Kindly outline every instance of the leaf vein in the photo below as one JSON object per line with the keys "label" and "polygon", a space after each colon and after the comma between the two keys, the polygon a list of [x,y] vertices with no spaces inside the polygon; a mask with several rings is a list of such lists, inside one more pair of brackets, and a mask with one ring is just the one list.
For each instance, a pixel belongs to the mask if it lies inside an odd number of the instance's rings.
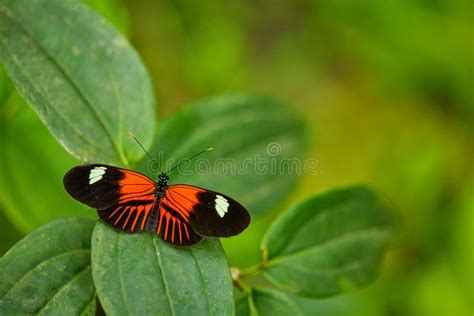
{"label": "leaf vein", "polygon": [[2,296],[2,300],[3,299],[14,289],[26,278],[37,269],[41,267],[51,261],[69,255],[79,252],[90,252],[90,248],[77,248],[79,249],[75,249],[64,252],[53,256],[40,262],[33,267],[24,275],[19,279],[11,285],[10,289]]}
{"label": "leaf vein", "polygon": [[363,235],[375,235],[381,237],[388,235],[388,233],[383,230],[379,227],[368,228],[368,229],[352,231],[341,235],[335,238],[327,240],[321,243],[316,244],[288,254],[282,256],[278,256],[270,260],[266,266],[269,267],[277,264],[281,261],[287,260],[288,258],[302,256],[309,252],[316,251],[325,247],[335,246],[348,240],[354,237],[358,238],[367,237]]}
{"label": "leaf vein", "polygon": [[60,295],[60,293],[64,291],[77,279],[81,277],[81,275],[91,270],[91,265],[89,264],[82,270],[77,273],[68,281],[59,288],[46,300],[45,305],[42,306],[36,313],[36,314],[40,314],[44,309],[48,307],[49,303],[56,297]]}

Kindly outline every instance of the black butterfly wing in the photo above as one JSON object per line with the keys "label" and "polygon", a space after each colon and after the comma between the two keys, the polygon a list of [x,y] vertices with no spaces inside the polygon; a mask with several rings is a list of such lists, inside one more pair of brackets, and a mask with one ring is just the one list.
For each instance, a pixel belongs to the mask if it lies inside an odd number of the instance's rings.
{"label": "black butterfly wing", "polygon": [[171,214],[178,214],[192,229],[198,236],[217,237],[227,237],[239,234],[250,224],[250,216],[246,209],[239,203],[226,195],[194,186],[180,184],[169,186],[160,204],[160,217],[163,210]]}
{"label": "black butterfly wing", "polygon": [[76,167],[70,170],[64,177],[63,181],[66,191],[75,199],[93,208],[96,208],[99,216],[103,221],[120,230],[130,232],[140,232],[146,230],[146,224],[151,214],[156,202],[155,191],[155,183],[149,178],[139,173],[129,170],[101,164],[88,164]]}

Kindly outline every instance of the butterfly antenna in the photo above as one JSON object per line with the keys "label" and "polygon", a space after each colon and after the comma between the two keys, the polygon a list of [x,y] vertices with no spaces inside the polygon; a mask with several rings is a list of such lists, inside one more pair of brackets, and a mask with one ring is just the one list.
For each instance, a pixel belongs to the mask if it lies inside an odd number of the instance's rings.
{"label": "butterfly antenna", "polygon": [[131,131],[129,131],[129,136],[141,147],[148,157],[150,159],[152,159],[151,155],[150,155],[141,143]]}
{"label": "butterfly antenna", "polygon": [[211,147],[197,153],[190,157],[186,160],[185,161],[181,161],[175,166],[165,173],[168,174],[171,172],[175,169],[179,167],[180,165],[186,161],[189,161],[202,154],[211,151],[215,149],[212,147]]}

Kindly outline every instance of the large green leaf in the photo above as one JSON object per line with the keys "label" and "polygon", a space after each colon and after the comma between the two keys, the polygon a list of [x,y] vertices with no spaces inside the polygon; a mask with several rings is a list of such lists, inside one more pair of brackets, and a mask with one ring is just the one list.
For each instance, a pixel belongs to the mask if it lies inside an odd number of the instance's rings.
{"label": "large green leaf", "polygon": [[100,222],[94,230],[92,241],[92,258],[93,276],[100,300],[106,312],[113,315],[232,315],[234,307],[232,291],[232,284],[226,258],[218,239],[206,239],[196,246],[183,248],[170,246],[152,234],[127,234],[118,232]]}
{"label": "large green leaf", "polygon": [[296,205],[284,214],[271,226],[261,245],[265,255],[264,276],[282,287],[299,295],[313,297],[334,295],[351,287],[365,285],[374,279],[384,250],[393,235],[393,218],[389,208],[377,197],[373,191],[365,187],[352,187],[327,193],[323,195],[310,198]]}
{"label": "large green leaf", "polygon": [[62,180],[65,172],[79,162],[65,152],[50,135],[46,128],[31,109],[27,106],[14,91],[0,108],[0,141],[2,145],[2,152],[0,156],[0,202],[3,206],[6,216],[22,231],[26,233],[55,219],[66,216],[85,216],[96,217],[96,213],[77,202],[67,195],[63,187]]}
{"label": "large green leaf", "polygon": [[[7,216],[13,224],[23,232],[28,232],[55,219],[66,216],[85,216],[96,217],[96,213],[76,202],[66,194],[62,185],[62,177],[69,168],[79,162],[62,149],[60,145],[53,139],[47,129],[37,116],[18,95],[0,64],[0,142],[2,146],[2,155],[0,155],[0,202]],[[114,21],[119,22],[120,8],[115,0],[109,0],[105,2],[94,2],[90,5],[97,6],[101,13],[105,13]],[[30,181],[33,176],[35,181]]]}
{"label": "large green leaf", "polygon": [[269,288],[252,288],[248,294],[238,293],[239,297],[236,301],[236,312],[237,316],[245,316],[249,315],[254,316],[284,316],[291,315],[297,316],[302,314],[295,303],[285,294],[275,289]]}
{"label": "large green leaf", "polygon": [[7,252],[0,260],[0,314],[4,315],[23,314],[60,314],[64,315],[81,314],[95,315],[95,292],[91,274],[90,255],[90,240],[95,221],[87,219],[70,218],[56,221],[40,228],[26,237]]}
{"label": "large green leaf", "polygon": [[103,162],[128,165],[130,161],[137,161],[143,154],[142,150],[128,140],[127,134],[128,130],[133,130],[146,146],[151,143],[154,126],[154,101],[148,76],[137,54],[125,39],[110,24],[81,2],[70,0],[0,0],[0,58],[19,93],[37,113],[60,144],[76,157],[82,160]]}
{"label": "large green leaf", "polygon": [[[193,103],[178,111],[163,122],[150,154],[167,162],[184,159],[208,147],[216,149],[198,158],[180,172],[176,171],[171,174],[171,183],[187,183],[222,192],[235,198],[249,209],[252,214],[262,213],[281,202],[295,185],[300,174],[304,172],[304,153],[308,143],[307,127],[299,115],[286,105],[269,98],[248,94],[237,94],[204,99]],[[152,176],[160,170],[159,163],[153,164],[142,162],[138,169]],[[290,161],[295,165],[300,165],[300,169],[289,167]]]}

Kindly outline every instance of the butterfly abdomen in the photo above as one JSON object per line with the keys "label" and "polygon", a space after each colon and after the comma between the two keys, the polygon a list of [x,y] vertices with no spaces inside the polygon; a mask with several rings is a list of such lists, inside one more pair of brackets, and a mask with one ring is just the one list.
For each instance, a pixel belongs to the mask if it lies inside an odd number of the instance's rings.
{"label": "butterfly abdomen", "polygon": [[159,210],[158,203],[156,203],[153,208],[147,220],[145,230],[151,232],[155,232],[157,224],[158,224],[159,216]]}

